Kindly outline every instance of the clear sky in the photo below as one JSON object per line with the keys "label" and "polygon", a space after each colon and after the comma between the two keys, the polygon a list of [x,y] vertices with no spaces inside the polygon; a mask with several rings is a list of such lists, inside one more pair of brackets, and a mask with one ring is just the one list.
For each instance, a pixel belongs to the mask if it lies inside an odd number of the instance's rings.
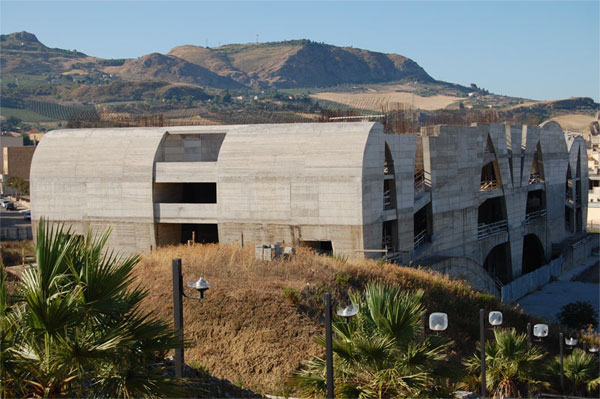
{"label": "clear sky", "polygon": [[216,46],[220,44],[255,42],[277,41],[301,38],[341,46],[352,46],[369,50],[401,54],[414,60],[436,79],[467,85],[474,83],[495,93],[544,100],[581,96],[585,96],[600,100],[600,1],[536,1],[528,2],[506,1],[404,1],[372,2],[354,1],[313,2],[303,1],[240,2],[176,1],[52,1],[0,0],[2,34],[25,30],[36,34],[39,40],[50,47],[73,49],[102,58],[132,58],[155,52],[166,53],[174,46],[188,44]]}

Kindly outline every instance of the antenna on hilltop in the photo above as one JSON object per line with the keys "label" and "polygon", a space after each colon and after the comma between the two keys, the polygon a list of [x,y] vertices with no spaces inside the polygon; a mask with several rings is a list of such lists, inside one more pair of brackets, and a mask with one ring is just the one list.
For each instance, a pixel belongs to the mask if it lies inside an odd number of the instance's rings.
{"label": "antenna on hilltop", "polygon": [[259,35],[257,32],[256,37],[256,42],[258,45],[259,39]]}
{"label": "antenna on hilltop", "polygon": [[208,48],[208,39],[205,39],[205,47]]}

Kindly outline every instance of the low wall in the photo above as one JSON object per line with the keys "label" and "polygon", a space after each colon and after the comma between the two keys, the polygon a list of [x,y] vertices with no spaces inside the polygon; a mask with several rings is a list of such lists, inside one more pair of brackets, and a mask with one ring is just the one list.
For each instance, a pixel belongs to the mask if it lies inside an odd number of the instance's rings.
{"label": "low wall", "polygon": [[539,288],[550,281],[552,277],[556,277],[560,275],[563,270],[563,258],[559,257],[548,264],[539,268],[516,279],[501,288],[501,298],[504,303],[509,303],[521,298],[530,292]]}
{"label": "low wall", "polygon": [[15,240],[20,240],[31,239],[33,238],[32,231],[31,227],[27,226],[28,227],[6,227],[0,228],[0,241]]}
{"label": "low wall", "polygon": [[563,270],[569,270],[582,264],[591,254],[594,249],[598,247],[598,234],[587,234],[584,238],[569,245],[564,249],[561,255],[563,259]]}

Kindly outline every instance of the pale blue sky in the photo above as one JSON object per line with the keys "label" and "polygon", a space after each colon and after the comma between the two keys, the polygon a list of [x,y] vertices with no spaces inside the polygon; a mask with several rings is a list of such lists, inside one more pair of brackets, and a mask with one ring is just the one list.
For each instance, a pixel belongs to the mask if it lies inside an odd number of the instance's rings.
{"label": "pale blue sky", "polygon": [[505,1],[417,1],[362,2],[356,1],[314,2],[302,1],[243,2],[165,1],[20,1],[0,0],[2,34],[25,30],[34,34],[47,46],[78,50],[87,54],[107,58],[134,58],[153,52],[167,53],[173,46],[189,44],[216,46],[220,44],[255,42],[257,33],[261,42],[304,38],[341,46],[351,46],[377,51],[402,54],[413,59],[436,79],[467,85],[472,82],[495,93],[544,100],[584,95],[600,100],[600,1],[539,1],[527,2]]}

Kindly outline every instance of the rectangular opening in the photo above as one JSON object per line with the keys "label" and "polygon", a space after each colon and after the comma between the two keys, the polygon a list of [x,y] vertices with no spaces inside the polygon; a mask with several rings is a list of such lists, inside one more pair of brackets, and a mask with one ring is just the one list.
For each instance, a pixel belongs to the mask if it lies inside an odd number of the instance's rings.
{"label": "rectangular opening", "polygon": [[157,246],[175,245],[192,241],[196,243],[218,243],[218,224],[181,224],[159,223],[157,226]]}
{"label": "rectangular opening", "polygon": [[154,188],[155,203],[204,203],[213,204],[217,203],[217,190],[216,183],[155,183]]}
{"label": "rectangular opening", "polygon": [[307,241],[302,241],[301,239],[300,244],[301,247],[305,247],[312,248],[316,253],[328,255],[333,255],[333,250],[332,243],[330,240],[326,240],[320,241],[321,240]]}
{"label": "rectangular opening", "polygon": [[157,159],[158,162],[217,162],[221,146],[225,137],[226,133],[208,133],[206,134],[169,134],[161,146]]}

